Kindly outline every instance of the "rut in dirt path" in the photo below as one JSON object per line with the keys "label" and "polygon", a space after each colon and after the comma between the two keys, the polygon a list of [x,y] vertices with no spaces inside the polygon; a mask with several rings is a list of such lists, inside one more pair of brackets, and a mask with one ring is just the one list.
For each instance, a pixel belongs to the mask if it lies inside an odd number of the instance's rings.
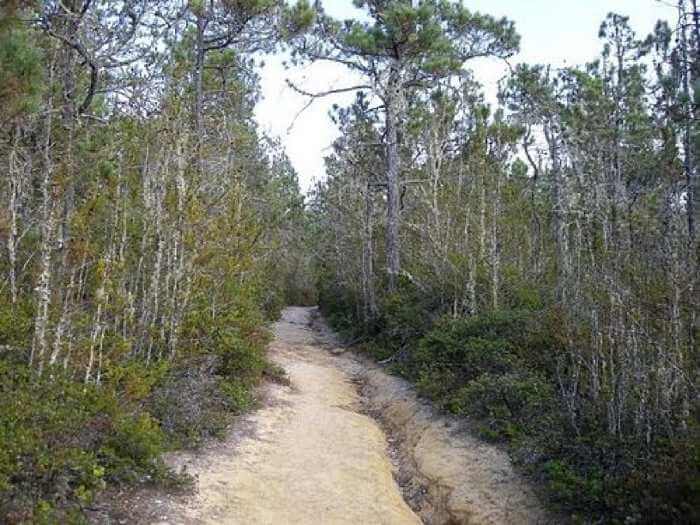
{"label": "rut in dirt path", "polygon": [[159,524],[329,525],[334,524],[372,525],[415,524],[540,524],[561,522],[547,513],[526,481],[515,472],[506,451],[472,437],[461,421],[438,413],[431,405],[419,399],[410,385],[401,379],[387,374],[381,367],[340,348],[331,332],[312,308],[286,308],[281,320],[274,326],[275,335],[268,356],[287,371],[291,386],[269,384],[264,387],[262,408],[236,422],[227,438],[198,452],[174,454],[168,461],[177,471],[184,466],[197,478],[195,494],[178,496],[144,495],[133,508],[132,522]]}
{"label": "rut in dirt path", "polygon": [[174,499],[161,517],[161,523],[266,524],[415,524],[422,523],[404,501],[393,477],[393,467],[388,456],[385,435],[374,420],[360,413],[361,404],[350,373],[338,367],[335,357],[318,345],[309,326],[311,308],[288,308],[275,326],[275,338],[270,349],[270,358],[287,371],[292,386],[269,385],[265,407],[247,417],[243,423],[252,432],[236,440],[235,445],[216,447],[200,456],[178,458],[176,466],[186,465],[189,472],[197,476],[197,495]]}

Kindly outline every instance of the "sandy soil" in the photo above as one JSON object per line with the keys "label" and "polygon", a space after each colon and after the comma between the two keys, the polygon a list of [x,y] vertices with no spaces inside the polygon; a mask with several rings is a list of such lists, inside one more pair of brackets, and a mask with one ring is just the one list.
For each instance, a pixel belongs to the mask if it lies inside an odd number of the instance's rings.
{"label": "sandy soil", "polygon": [[370,365],[363,375],[362,393],[369,413],[379,420],[393,440],[399,467],[398,478],[406,498],[425,523],[436,524],[450,523],[479,524],[535,524],[556,523],[560,520],[546,512],[528,483],[514,472],[510,458],[505,450],[473,437],[463,422],[451,417],[437,414],[429,404],[418,399],[411,386],[399,378],[391,376]]}
{"label": "sandy soil", "polygon": [[405,502],[393,477],[394,468],[388,456],[385,436],[375,421],[362,413],[360,400],[351,376],[335,364],[333,356],[317,345],[309,325],[310,309],[290,308],[285,311],[282,320],[275,325],[275,339],[270,348],[270,357],[287,371],[292,386],[270,385],[265,407],[246,418],[242,427],[253,430],[244,436],[231,436],[236,445],[218,447],[200,456],[179,456],[171,461],[176,468],[186,465],[188,471],[197,477],[197,493],[192,496],[173,499],[154,523],[262,524],[416,524],[421,522]]}
{"label": "sandy soil", "polygon": [[336,356],[336,365],[352,374],[359,385],[364,411],[378,421],[388,437],[389,452],[397,469],[395,476],[401,486],[404,498],[424,523],[433,525],[452,524],[547,524],[564,522],[563,518],[546,511],[528,482],[515,472],[509,456],[504,449],[476,438],[467,421],[439,413],[427,402],[419,398],[410,384],[401,378],[387,374],[384,369],[368,359],[342,350],[337,343],[333,333],[316,311],[311,311],[318,341],[326,346],[328,351]]}
{"label": "sandy soil", "polygon": [[419,400],[408,383],[385,373],[380,367],[338,346],[333,334],[312,308],[288,308],[274,328],[275,339],[270,348],[270,358],[287,370],[291,386],[268,384],[264,390],[263,408],[239,420],[227,439],[198,453],[179,453],[168,459],[175,469],[184,468],[197,479],[194,494],[176,496],[154,493],[131,495],[127,504],[133,508],[132,514],[118,523],[187,524],[419,524],[528,524],[557,522],[545,513],[529,486],[514,472],[506,452],[470,437],[456,420],[437,415],[429,405]]}

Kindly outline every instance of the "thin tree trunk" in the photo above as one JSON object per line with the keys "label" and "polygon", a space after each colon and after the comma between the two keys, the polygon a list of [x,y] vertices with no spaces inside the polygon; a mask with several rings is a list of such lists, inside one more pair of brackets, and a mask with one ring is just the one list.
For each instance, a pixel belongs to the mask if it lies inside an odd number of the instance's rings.
{"label": "thin tree trunk", "polygon": [[491,287],[492,307],[494,311],[498,310],[499,306],[500,272],[500,251],[498,229],[498,221],[500,214],[501,186],[500,175],[495,173],[496,183],[493,199],[493,208],[491,224],[491,246],[490,250],[491,268]]}
{"label": "thin tree trunk", "polygon": [[376,317],[377,311],[374,284],[373,251],[373,219],[374,209],[372,189],[368,180],[364,194],[364,227],[362,261],[363,291],[364,293],[364,320],[366,326],[370,325]]}
{"label": "thin tree trunk", "polygon": [[[49,319],[49,308],[52,296],[51,282],[52,278],[52,249],[55,226],[55,213],[56,209],[53,184],[53,161],[51,155],[51,147],[53,116],[53,97],[49,95],[45,120],[45,134],[43,148],[43,174],[41,185],[42,204],[40,258],[40,270],[36,288],[36,311],[34,325],[34,334],[30,358],[30,365],[36,365],[40,374],[43,372],[45,356],[48,347],[47,338],[47,331]],[[49,67],[49,85],[53,84],[53,63]]]}
{"label": "thin tree trunk", "polygon": [[400,243],[399,239],[400,231],[400,158],[398,139],[399,111],[401,93],[400,80],[400,73],[397,65],[393,65],[391,70],[387,92],[386,109],[386,143],[387,165],[387,217],[386,240],[386,250],[389,292],[395,292],[397,287],[397,279],[400,272]]}
{"label": "thin tree trunk", "polygon": [[14,142],[9,155],[9,201],[8,205],[10,213],[10,229],[7,241],[8,254],[11,303],[14,307],[18,301],[17,278],[17,254],[18,232],[18,209],[22,186],[21,182],[22,178],[18,164],[17,153],[19,129],[15,129],[14,136]]}
{"label": "thin tree trunk", "polygon": [[553,212],[553,226],[557,257],[557,279],[555,295],[558,302],[563,302],[567,300],[568,262],[569,258],[568,241],[565,222],[566,204],[566,197],[561,164],[559,142],[551,125],[545,125],[545,134],[548,145],[552,163],[552,181],[551,185]]}
{"label": "thin tree trunk", "polygon": [[56,362],[60,353],[63,344],[64,334],[70,331],[70,312],[72,304],[73,292],[76,274],[76,270],[74,267],[71,271],[68,285],[63,295],[61,316],[57,326],[54,340],[53,349],[49,361],[49,365],[53,366]]}
{"label": "thin tree trunk", "polygon": [[204,111],[203,104],[204,95],[203,90],[203,76],[205,57],[206,53],[204,39],[205,31],[209,20],[202,14],[197,16],[196,25],[196,40],[194,72],[194,81],[195,99],[194,116],[196,136],[197,163],[197,167],[200,177],[204,172],[203,148],[204,138],[204,119],[203,115]]}
{"label": "thin tree trunk", "polygon": [[181,309],[182,305],[181,282],[183,278],[185,261],[184,231],[186,187],[185,171],[186,165],[185,153],[187,142],[187,135],[180,137],[177,147],[176,156],[177,172],[176,176],[177,198],[177,229],[174,235],[174,270],[170,309],[169,334],[170,355],[172,358],[176,354]]}
{"label": "thin tree trunk", "polygon": [[[685,16],[681,20],[681,32],[680,36],[683,56],[683,91],[687,106],[685,118],[684,135],[684,148],[685,152],[684,165],[686,180],[686,200],[689,242],[690,249],[693,250],[696,235],[697,219],[697,211],[698,179],[694,163],[694,152],[693,147],[695,138],[693,133],[695,124],[694,113],[692,105],[693,95],[690,91],[691,73],[695,73],[692,82],[697,83],[700,79],[700,15],[697,8],[697,0],[692,0],[693,12],[693,29],[696,41],[696,52],[692,60],[688,51],[689,47],[686,30]],[[681,13],[685,15],[685,0],[681,0]]]}

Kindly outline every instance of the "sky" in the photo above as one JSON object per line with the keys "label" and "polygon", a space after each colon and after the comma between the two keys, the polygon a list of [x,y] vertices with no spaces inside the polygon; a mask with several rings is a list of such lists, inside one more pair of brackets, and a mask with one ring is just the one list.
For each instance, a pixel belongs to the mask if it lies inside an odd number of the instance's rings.
{"label": "sky", "polygon": [[[510,61],[513,65],[519,62],[549,64],[556,66],[585,64],[595,58],[601,49],[597,34],[601,23],[610,11],[630,17],[630,24],[640,37],[650,33],[658,19],[674,20],[677,12],[671,0],[462,0],[471,11],[478,11],[498,17],[505,16],[514,21],[521,38],[521,52]],[[286,68],[284,55],[265,58],[265,63],[260,71],[263,100],[256,106],[255,118],[263,131],[280,139],[298,174],[302,190],[307,191],[315,181],[325,176],[323,157],[329,154],[329,149],[338,132],[328,115],[333,104],[347,105],[353,101],[354,94],[335,95],[316,100],[310,107],[299,113],[309,100],[287,86],[287,79],[310,92],[350,86],[357,81],[342,65],[327,63],[318,63],[302,67]],[[496,83],[508,73],[505,64],[495,59],[480,59],[467,64],[479,82],[483,84],[488,100],[495,101]],[[355,18],[360,13],[352,6],[352,0],[322,0],[327,13],[339,19]]]}

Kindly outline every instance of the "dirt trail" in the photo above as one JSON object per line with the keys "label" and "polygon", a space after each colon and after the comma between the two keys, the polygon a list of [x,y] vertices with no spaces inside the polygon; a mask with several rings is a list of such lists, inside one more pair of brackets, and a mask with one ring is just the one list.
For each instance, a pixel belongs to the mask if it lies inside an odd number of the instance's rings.
{"label": "dirt trail", "polygon": [[334,364],[334,357],[317,344],[309,326],[310,309],[288,308],[275,327],[275,339],[270,348],[271,358],[287,370],[292,387],[272,385],[267,393],[267,406],[246,418],[243,426],[253,430],[246,436],[231,436],[238,443],[232,447],[223,446],[200,457],[180,458],[177,466],[187,463],[187,470],[198,477],[198,493],[194,496],[174,500],[161,518],[161,522],[171,523],[252,524],[416,524],[421,522],[403,500],[400,490],[393,478],[393,467],[386,453],[386,441],[383,432],[371,418],[360,413],[360,400],[350,375]]}
{"label": "dirt trail", "polygon": [[139,523],[170,524],[350,524],[537,523],[550,522],[526,485],[513,472],[506,453],[455,432],[453,422],[433,414],[428,406],[418,401],[408,384],[383,372],[379,367],[340,349],[321,320],[311,329],[314,308],[288,308],[274,328],[276,337],[270,348],[270,357],[287,371],[292,386],[267,385],[263,408],[244,418],[225,441],[198,454],[178,454],[170,460],[175,469],[183,466],[198,479],[195,495],[145,499],[150,518],[139,517]]}

